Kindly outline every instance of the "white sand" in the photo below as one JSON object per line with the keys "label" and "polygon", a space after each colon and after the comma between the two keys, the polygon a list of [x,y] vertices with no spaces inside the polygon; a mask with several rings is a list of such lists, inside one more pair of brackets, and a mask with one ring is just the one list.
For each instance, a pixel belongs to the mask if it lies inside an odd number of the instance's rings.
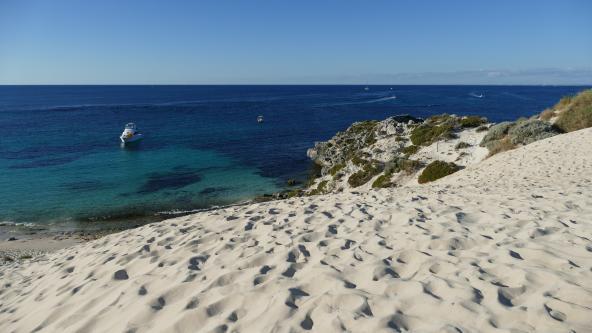
{"label": "white sand", "polygon": [[[307,329],[318,332],[344,331],[359,332],[592,332],[592,128],[543,140],[507,153],[502,153],[430,185],[292,199],[195,214],[107,236],[102,239],[55,252],[36,262],[0,267],[0,332],[29,332],[35,329],[50,332],[172,332],[295,332]],[[124,268],[129,278],[114,280],[114,273]]]}

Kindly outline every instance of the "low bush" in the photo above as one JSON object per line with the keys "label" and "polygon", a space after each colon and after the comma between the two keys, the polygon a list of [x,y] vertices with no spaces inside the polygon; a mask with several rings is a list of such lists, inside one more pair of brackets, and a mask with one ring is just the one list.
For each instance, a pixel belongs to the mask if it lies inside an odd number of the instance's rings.
{"label": "low bush", "polygon": [[456,150],[463,149],[465,149],[470,147],[472,146],[468,143],[466,142],[462,142],[462,141],[458,143],[455,147]]}
{"label": "low bush", "polygon": [[490,128],[488,126],[484,125],[480,126],[476,129],[476,132],[481,132],[486,131]]}
{"label": "low bush", "polygon": [[486,123],[487,123],[487,119],[479,116],[466,116],[461,119],[460,122],[461,127],[466,128],[473,128],[478,127]]}
{"label": "low bush", "polygon": [[437,180],[446,176],[454,173],[461,169],[455,164],[451,162],[450,163],[442,161],[434,161],[426,166],[426,167],[418,178],[418,182],[421,184]]}
{"label": "low bush", "polygon": [[479,146],[488,147],[489,149],[488,144],[494,141],[503,139],[507,135],[509,130],[516,124],[512,122],[505,121],[490,127],[488,133],[484,136]]}
{"label": "low bush", "polygon": [[420,148],[419,146],[415,145],[412,145],[405,147],[400,151],[407,156],[409,156],[415,154]]}
{"label": "low bush", "polygon": [[316,189],[313,190],[308,194],[313,195],[323,194],[326,192],[326,188],[328,181],[326,180],[320,181]]}
{"label": "low bush", "polygon": [[330,168],[328,172],[329,172],[330,175],[334,176],[346,166],[342,163],[338,163],[340,164],[336,164]]}
{"label": "low bush", "polygon": [[353,187],[358,187],[365,184],[372,178],[381,172],[382,170],[378,164],[373,162],[369,162],[364,165],[362,169],[355,173],[351,175],[348,179],[348,184]]}
{"label": "low bush", "polygon": [[443,125],[435,125],[423,124],[412,130],[410,138],[412,143],[417,146],[422,145],[428,145],[432,143],[441,138],[450,138],[453,134],[453,126],[447,124]]}
{"label": "low bush", "polygon": [[390,181],[391,177],[392,177],[392,173],[388,172],[385,172],[385,173],[376,178],[376,179],[372,184],[372,188],[384,188],[389,187],[392,185]]}
{"label": "low bush", "polygon": [[560,134],[557,129],[547,122],[534,119],[536,120],[528,120],[517,122],[517,124],[508,130],[508,136],[513,145],[518,145],[520,144],[525,145]]}

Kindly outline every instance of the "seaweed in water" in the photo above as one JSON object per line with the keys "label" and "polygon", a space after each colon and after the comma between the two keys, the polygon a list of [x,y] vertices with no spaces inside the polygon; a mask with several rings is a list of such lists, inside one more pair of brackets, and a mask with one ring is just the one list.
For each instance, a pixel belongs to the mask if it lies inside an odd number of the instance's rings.
{"label": "seaweed in water", "polygon": [[148,174],[148,181],[145,182],[137,192],[139,194],[145,194],[157,192],[166,189],[178,189],[201,181],[202,177],[196,170],[185,168],[177,168],[170,172],[156,172]]}

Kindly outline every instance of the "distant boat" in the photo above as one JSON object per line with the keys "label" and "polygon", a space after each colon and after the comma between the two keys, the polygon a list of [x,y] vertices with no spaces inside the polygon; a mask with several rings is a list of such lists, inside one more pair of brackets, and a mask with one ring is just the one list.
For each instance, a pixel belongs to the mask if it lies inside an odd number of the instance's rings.
{"label": "distant boat", "polygon": [[128,144],[133,143],[139,141],[143,138],[143,134],[138,131],[136,127],[135,123],[129,123],[125,125],[125,128],[120,137],[121,142],[124,144]]}
{"label": "distant boat", "polygon": [[263,123],[264,121],[264,117],[261,115],[260,114],[257,118],[257,122],[259,123]]}
{"label": "distant boat", "polygon": [[365,91],[369,91],[369,87],[367,85],[364,89]]}
{"label": "distant boat", "polygon": [[470,96],[477,98],[483,98],[483,94],[481,94],[471,93]]}

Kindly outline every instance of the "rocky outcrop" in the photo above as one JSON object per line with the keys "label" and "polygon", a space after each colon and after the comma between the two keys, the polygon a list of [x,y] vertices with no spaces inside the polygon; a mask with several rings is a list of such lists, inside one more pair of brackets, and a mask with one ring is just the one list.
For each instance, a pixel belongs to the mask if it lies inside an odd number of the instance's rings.
{"label": "rocky outcrop", "polygon": [[[487,119],[477,116],[462,117],[445,114],[431,117],[425,120],[406,115],[391,117],[381,121],[366,121],[353,123],[347,130],[338,133],[328,141],[315,143],[314,147],[309,149],[307,154],[320,169],[319,177],[303,192],[310,195],[337,192],[349,189],[379,188],[399,186],[411,181],[417,181],[418,172],[426,165],[436,160],[443,159],[448,163],[457,161],[461,165],[471,164],[482,157],[474,158],[474,151],[480,151],[480,155],[485,156],[483,149],[475,145],[485,135],[483,128],[487,129]],[[462,151],[456,148],[462,142]]]}

